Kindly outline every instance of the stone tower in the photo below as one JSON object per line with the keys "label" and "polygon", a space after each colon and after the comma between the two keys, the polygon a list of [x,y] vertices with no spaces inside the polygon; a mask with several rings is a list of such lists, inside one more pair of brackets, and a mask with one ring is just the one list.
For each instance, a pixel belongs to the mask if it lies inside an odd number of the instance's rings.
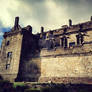
{"label": "stone tower", "polygon": [[21,32],[23,32],[20,30],[22,30],[19,24],[19,17],[16,17],[15,19],[15,23],[13,28],[12,28],[10,32],[6,32],[3,37],[4,37],[1,48],[1,57],[2,55],[1,61],[2,61],[0,65],[0,67],[2,70],[1,69],[0,74],[4,77],[2,78],[6,79],[13,81],[16,77],[18,72],[19,67],[19,63],[20,59],[21,51],[22,38],[23,36]]}
{"label": "stone tower", "polygon": [[19,17],[16,17],[15,20],[14,26],[9,32],[5,32],[3,37],[4,37],[1,48],[1,57],[0,64],[1,62],[0,67],[0,74],[5,80],[16,81],[24,81],[24,80],[26,81],[33,80],[35,81],[35,76],[36,78],[37,79],[39,79],[35,75],[40,76],[40,74],[37,75],[37,72],[40,73],[38,67],[36,63],[40,64],[38,58],[32,58],[34,57],[38,57],[39,55],[39,50],[38,41],[39,35],[33,35],[32,32],[32,28],[29,24],[27,27],[21,28],[19,24]]}

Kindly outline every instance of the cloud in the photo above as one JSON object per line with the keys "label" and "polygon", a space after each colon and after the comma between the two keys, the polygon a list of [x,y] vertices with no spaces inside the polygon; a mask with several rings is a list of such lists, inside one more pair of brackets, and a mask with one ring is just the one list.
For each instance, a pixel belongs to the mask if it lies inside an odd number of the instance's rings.
{"label": "cloud", "polygon": [[24,21],[27,26],[28,22],[29,24],[33,24],[31,25],[37,30],[35,31],[39,31],[41,26],[44,26],[46,30],[53,29],[60,27],[61,27],[61,25],[66,23],[67,20],[65,19],[69,18],[66,16],[68,15],[64,8],[64,6],[57,6],[55,2],[52,0],[20,0],[21,5],[25,6],[26,10],[25,8],[24,10],[22,6],[22,10],[20,7],[20,11],[24,11],[25,15],[25,19],[24,19],[21,17]]}
{"label": "cloud", "polygon": [[1,21],[3,26],[6,27],[11,26],[13,23],[12,18],[14,17],[11,15],[14,15],[10,13],[9,10],[9,9],[13,9],[11,10],[15,11],[19,8],[17,8],[18,4],[16,0],[16,2],[13,0],[6,0],[8,1],[4,0],[0,0],[0,13],[1,11],[0,16],[0,21]]}
{"label": "cloud", "polygon": [[10,31],[10,30],[9,26],[8,28],[4,28],[4,27],[0,25],[0,47],[3,39],[4,32],[6,32]]}
{"label": "cloud", "polygon": [[61,27],[63,25],[68,24],[68,19],[72,19],[74,24],[77,23],[88,21],[89,18],[92,14],[92,0],[6,0],[0,0],[0,31],[0,44],[2,40],[2,37],[3,33],[10,30],[14,25],[14,21],[16,16],[19,16],[20,18],[20,24],[23,28],[24,27],[28,25],[31,25],[33,28],[33,33],[41,32],[40,31],[40,27],[43,26],[45,27],[45,31],[52,29],[57,29]]}
{"label": "cloud", "polygon": [[73,23],[77,23],[87,21],[88,19],[92,14],[91,10],[92,8],[91,3],[92,5],[92,0],[7,0],[7,3],[6,0],[0,0],[0,12],[1,10],[0,17],[0,21],[2,24],[2,25],[4,28],[11,27],[14,25],[14,20],[15,16],[19,16],[20,18],[20,25],[23,27],[29,25],[29,24],[32,25],[33,29],[33,33],[40,32],[40,27],[43,26],[44,26],[46,31],[50,29],[55,29],[59,28],[64,24],[68,24],[68,19],[73,19]]}
{"label": "cloud", "polygon": [[91,10],[92,8],[92,0],[54,0],[57,5],[61,6],[63,4],[66,11],[68,15],[68,19],[69,18],[73,19],[73,22],[76,23],[87,21],[88,19],[92,14]]}
{"label": "cloud", "polygon": [[4,32],[6,32],[10,31],[10,28],[9,27],[5,27],[5,29],[2,23],[1,21],[0,24],[0,47],[3,39]]}

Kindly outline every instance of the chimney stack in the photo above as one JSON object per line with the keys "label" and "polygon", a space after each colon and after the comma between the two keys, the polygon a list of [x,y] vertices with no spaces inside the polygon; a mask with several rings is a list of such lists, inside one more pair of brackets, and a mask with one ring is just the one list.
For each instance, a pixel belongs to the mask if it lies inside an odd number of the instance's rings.
{"label": "chimney stack", "polygon": [[41,33],[45,32],[44,31],[44,27],[41,27]]}
{"label": "chimney stack", "polygon": [[72,26],[72,21],[73,20],[69,19],[69,26]]}
{"label": "chimney stack", "polygon": [[15,19],[14,30],[18,29],[19,21],[19,17],[15,17]]}

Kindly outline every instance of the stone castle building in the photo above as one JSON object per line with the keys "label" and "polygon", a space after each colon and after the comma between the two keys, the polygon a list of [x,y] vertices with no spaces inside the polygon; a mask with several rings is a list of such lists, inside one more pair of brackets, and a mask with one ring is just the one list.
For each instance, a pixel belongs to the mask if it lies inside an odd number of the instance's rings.
{"label": "stone castle building", "polygon": [[14,26],[9,32],[5,32],[3,37],[4,37],[1,47],[0,56],[0,74],[4,79],[12,81],[23,81],[50,82],[48,81],[57,82],[82,82],[88,83],[86,82],[92,82],[92,16],[89,22],[82,23],[75,25],[72,24],[72,20],[70,18],[69,22],[69,26],[65,25],[58,29],[45,32],[43,27],[41,27],[41,33],[36,34],[32,34],[32,28],[29,24],[27,27],[21,28],[21,26],[19,24],[19,17],[16,17]]}

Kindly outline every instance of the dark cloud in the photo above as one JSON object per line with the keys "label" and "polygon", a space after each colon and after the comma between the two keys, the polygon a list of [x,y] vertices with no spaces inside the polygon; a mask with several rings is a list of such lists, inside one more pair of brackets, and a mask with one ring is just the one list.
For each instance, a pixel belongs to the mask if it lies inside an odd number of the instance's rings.
{"label": "dark cloud", "polygon": [[[47,7],[45,3],[45,0],[20,0],[20,2],[21,2],[28,5],[30,9],[30,12],[28,13],[30,13],[32,18],[33,18],[41,23],[46,23],[47,19],[46,21],[46,17],[47,17],[49,13]],[[32,10],[32,11],[31,12],[31,10]]]}
{"label": "dark cloud", "polygon": [[92,0],[52,0],[59,4],[71,5],[74,6],[79,4],[83,5],[83,3],[85,3],[92,4]]}
{"label": "dark cloud", "polygon": [[[92,0],[52,0],[50,1],[56,2],[55,3],[57,7],[58,6],[63,7],[64,11],[65,9],[67,13],[69,18],[75,19],[75,21],[82,20],[92,15],[91,8],[92,10]],[[46,1],[48,1],[49,3],[50,0],[22,0],[22,2],[23,2],[29,5],[29,6],[33,6],[32,7],[33,12],[34,10],[33,14],[32,18],[33,17],[41,23],[46,23],[47,22],[47,18],[49,18],[49,11],[46,5],[45,4]],[[53,12],[56,12],[54,10],[53,8]],[[61,14],[63,13],[62,11]]]}
{"label": "dark cloud", "polygon": [[77,21],[81,22],[81,20],[82,20],[86,21],[84,20],[88,19],[88,16],[89,18],[92,14],[92,9],[91,11],[92,7],[92,0],[54,0],[56,4],[60,6],[64,6],[64,7],[68,14],[68,17],[73,19],[74,20],[76,21],[74,22],[79,22]]}
{"label": "dark cloud", "polygon": [[20,1],[30,4],[35,4],[44,2],[46,0],[20,0]]}

